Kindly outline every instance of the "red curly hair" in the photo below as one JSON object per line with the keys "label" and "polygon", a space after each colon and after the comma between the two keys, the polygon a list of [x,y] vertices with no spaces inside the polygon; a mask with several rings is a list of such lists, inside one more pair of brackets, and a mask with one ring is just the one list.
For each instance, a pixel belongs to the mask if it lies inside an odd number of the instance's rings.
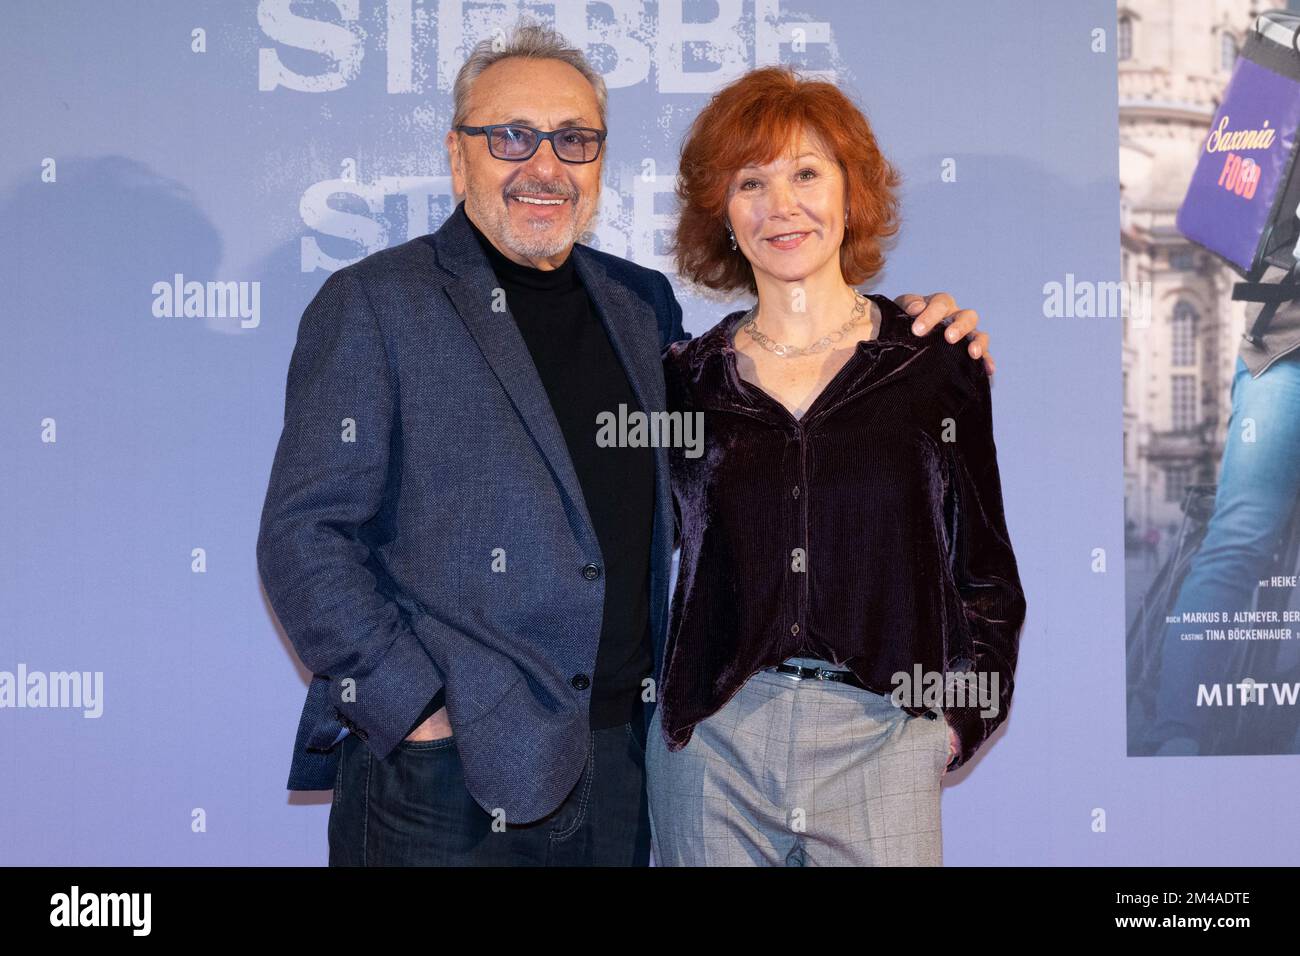
{"label": "red curly hair", "polygon": [[850,218],[840,250],[840,266],[846,282],[856,286],[877,275],[884,266],[883,242],[899,229],[898,171],[884,158],[869,123],[859,108],[835,86],[825,81],[802,78],[791,67],[771,66],[755,69],[719,90],[695,119],[683,144],[676,187],[679,215],[672,246],[678,274],[699,285],[719,291],[757,291],[752,268],[740,251],[731,249],[725,227],[730,185],[735,172],[746,165],[766,165],[787,151],[802,130],[816,134],[844,173]]}

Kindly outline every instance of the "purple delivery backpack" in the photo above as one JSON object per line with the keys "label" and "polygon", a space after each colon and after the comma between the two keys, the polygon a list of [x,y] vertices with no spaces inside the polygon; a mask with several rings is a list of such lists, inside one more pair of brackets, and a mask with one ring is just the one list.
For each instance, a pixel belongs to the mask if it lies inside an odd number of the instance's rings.
{"label": "purple delivery backpack", "polygon": [[[1300,177],[1296,170],[1298,130],[1300,126],[1300,16],[1282,11],[1262,13],[1244,43],[1220,105],[1203,142],[1192,179],[1176,219],[1177,229],[1188,239],[1215,254],[1248,281],[1235,284],[1232,299],[1267,303],[1247,336],[1253,338],[1262,333],[1280,303],[1300,298],[1300,276],[1296,245],[1300,235]],[[1280,283],[1259,282],[1269,264],[1289,271]]]}

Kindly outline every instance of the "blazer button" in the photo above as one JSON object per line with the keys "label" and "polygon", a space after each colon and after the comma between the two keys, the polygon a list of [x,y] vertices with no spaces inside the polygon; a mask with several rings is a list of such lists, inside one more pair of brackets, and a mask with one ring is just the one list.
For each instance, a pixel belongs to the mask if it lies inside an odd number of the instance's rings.
{"label": "blazer button", "polygon": [[590,685],[590,680],[585,674],[576,674],[571,680],[571,685],[578,690],[586,690]]}
{"label": "blazer button", "polygon": [[592,562],[582,567],[582,574],[584,578],[590,581],[597,579],[600,574],[600,570],[598,566]]}

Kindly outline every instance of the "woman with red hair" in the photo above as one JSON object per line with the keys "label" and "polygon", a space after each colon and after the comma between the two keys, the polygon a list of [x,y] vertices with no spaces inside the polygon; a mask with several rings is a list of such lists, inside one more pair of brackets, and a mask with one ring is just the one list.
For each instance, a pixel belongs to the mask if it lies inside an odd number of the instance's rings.
{"label": "woman with red hair", "polygon": [[655,856],[660,865],[941,865],[940,777],[966,762],[1007,715],[1025,601],[1003,514],[987,374],[957,343],[911,335],[909,315],[887,297],[856,290],[884,267],[883,243],[899,230],[898,174],[884,157],[864,114],[834,86],[774,66],[753,71],[721,90],[696,119],[682,148],[675,253],[679,275],[711,290],[753,293],[757,303],[663,353],[670,411],[704,416],[704,451],[675,447],[669,452],[681,552],[659,700],[648,742],[647,781]]}

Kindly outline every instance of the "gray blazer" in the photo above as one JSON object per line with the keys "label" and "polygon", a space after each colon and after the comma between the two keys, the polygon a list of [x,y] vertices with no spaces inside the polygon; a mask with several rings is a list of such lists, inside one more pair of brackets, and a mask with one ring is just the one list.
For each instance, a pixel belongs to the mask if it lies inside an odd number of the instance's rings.
{"label": "gray blazer", "polygon": [[[313,672],[294,744],[288,789],[329,789],[334,785],[341,728],[351,728],[381,760],[398,745],[441,687],[470,793],[488,811],[501,808],[512,823],[538,820],[556,808],[579,779],[587,753],[588,710],[605,594],[601,553],[563,437],[528,350],[509,313],[493,311],[496,281],[461,205],[435,233],[377,252],[330,275],[302,315],[287,377],[284,426],[273,463],[257,544],[257,563],[270,602],[303,664]],[[578,244],[574,261],[645,412],[666,409],[660,351],[684,335],[680,307],[664,274]],[[657,447],[649,611],[658,687],[667,623],[667,591],[674,532],[666,450]]]}

